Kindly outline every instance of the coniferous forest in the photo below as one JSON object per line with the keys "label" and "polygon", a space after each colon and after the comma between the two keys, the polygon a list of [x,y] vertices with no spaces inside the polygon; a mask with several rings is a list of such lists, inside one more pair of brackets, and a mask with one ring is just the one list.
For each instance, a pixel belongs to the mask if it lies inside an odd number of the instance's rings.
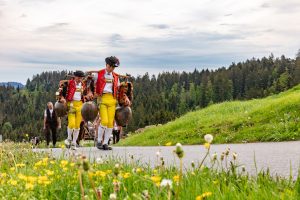
{"label": "coniferous forest", "polygon": [[[196,69],[192,72],[163,72],[156,76],[145,75],[130,78],[134,85],[133,118],[126,129],[127,132],[136,130],[145,126],[155,124],[162,124],[172,120],[189,111],[202,108],[215,103],[234,100],[245,100],[264,97],[284,91],[300,83],[300,50],[295,59],[283,56],[276,58],[272,55],[258,59],[252,59],[237,63],[233,63],[227,67],[220,68],[216,70],[198,70]],[[27,80],[26,87],[22,89],[8,86],[0,86],[0,131],[4,139],[10,139],[19,141],[34,136],[42,136],[44,139],[43,126],[43,113],[48,101],[55,102],[55,94],[60,80],[65,79],[66,75],[71,72],[65,71],[54,71],[52,72],[45,72],[38,74]],[[59,132],[58,140],[66,137],[66,120],[63,118],[63,128]]]}

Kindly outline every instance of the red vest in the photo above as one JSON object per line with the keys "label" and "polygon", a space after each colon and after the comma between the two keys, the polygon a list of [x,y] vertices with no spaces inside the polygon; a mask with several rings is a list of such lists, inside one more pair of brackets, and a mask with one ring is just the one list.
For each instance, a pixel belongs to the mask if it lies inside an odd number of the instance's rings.
{"label": "red vest", "polygon": [[[76,91],[76,84],[74,79],[70,80],[69,80],[67,93],[66,98],[66,99],[68,102],[73,101],[73,98]],[[83,82],[81,82],[82,83],[83,91],[85,88],[85,86]]]}
{"label": "red vest", "polygon": [[[97,94],[102,96],[103,91],[106,83],[104,75],[105,75],[106,71],[105,69],[98,71],[98,78],[96,84],[96,92]],[[118,84],[118,75],[116,73],[112,72],[113,78],[113,94],[114,98],[117,98]]]}

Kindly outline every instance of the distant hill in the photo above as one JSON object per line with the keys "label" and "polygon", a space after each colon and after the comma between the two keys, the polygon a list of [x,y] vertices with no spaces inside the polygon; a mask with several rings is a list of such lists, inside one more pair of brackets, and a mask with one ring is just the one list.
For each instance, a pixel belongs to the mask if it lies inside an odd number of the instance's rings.
{"label": "distant hill", "polygon": [[254,142],[299,140],[300,138],[300,85],[289,90],[263,99],[257,99],[245,101],[239,101],[225,102],[209,106],[209,107],[188,113],[164,125],[149,127],[140,133],[136,133],[121,141],[119,145],[130,146],[164,145],[169,142],[173,144],[180,142],[183,144],[199,144],[203,143],[203,136],[206,134],[212,134],[214,137],[214,143],[235,143]]}
{"label": "distant hill", "polygon": [[13,86],[15,88],[19,88],[17,87],[22,88],[25,86],[21,83],[17,82],[0,82],[0,86]]}

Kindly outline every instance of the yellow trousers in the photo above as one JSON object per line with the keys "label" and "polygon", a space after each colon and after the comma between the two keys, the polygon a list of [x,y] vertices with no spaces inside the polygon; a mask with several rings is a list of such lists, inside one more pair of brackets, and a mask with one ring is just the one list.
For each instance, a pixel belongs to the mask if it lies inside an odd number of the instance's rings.
{"label": "yellow trousers", "polygon": [[73,129],[80,129],[80,124],[82,120],[81,110],[82,106],[82,101],[71,101],[73,102],[68,102],[68,106],[69,110],[68,115],[68,128]]}
{"label": "yellow trousers", "polygon": [[102,95],[101,102],[99,107],[101,120],[101,125],[108,128],[113,128],[114,122],[115,113],[117,101],[110,92]]}

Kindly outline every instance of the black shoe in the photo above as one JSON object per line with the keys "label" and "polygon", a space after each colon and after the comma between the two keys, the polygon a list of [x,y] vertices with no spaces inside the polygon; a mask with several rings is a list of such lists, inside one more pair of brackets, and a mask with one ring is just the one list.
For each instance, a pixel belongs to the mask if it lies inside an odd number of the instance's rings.
{"label": "black shoe", "polygon": [[106,144],[103,145],[103,150],[112,150],[112,148]]}
{"label": "black shoe", "polygon": [[103,145],[101,143],[97,143],[96,146],[98,149],[103,149]]}

